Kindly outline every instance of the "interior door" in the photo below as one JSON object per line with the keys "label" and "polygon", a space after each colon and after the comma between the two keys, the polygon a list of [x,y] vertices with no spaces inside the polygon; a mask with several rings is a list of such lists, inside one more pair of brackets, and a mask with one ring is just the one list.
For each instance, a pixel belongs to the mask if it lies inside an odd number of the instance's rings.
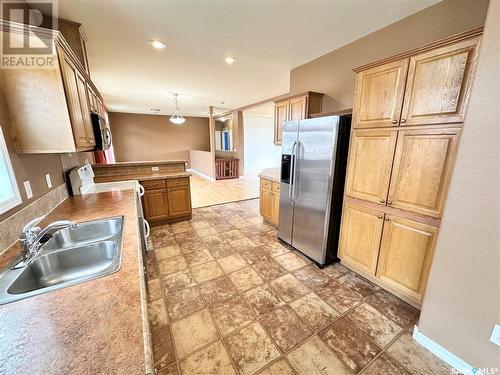
{"label": "interior door", "polygon": [[326,245],[332,188],[334,157],[338,134],[339,116],[326,117],[299,121],[299,129],[296,166],[297,172],[297,177],[293,187],[294,212],[292,242],[293,246],[320,264],[325,264]]}
{"label": "interior door", "polygon": [[368,69],[357,74],[354,104],[353,121],[353,128],[366,128],[398,126],[399,122],[405,86],[408,64],[408,59],[404,59],[370,69]]}
{"label": "interior door", "polygon": [[399,290],[421,301],[423,297],[429,273],[438,231],[437,228],[409,220],[404,219],[389,215],[386,215],[380,248],[379,260],[377,268],[377,277]]}
{"label": "interior door", "polygon": [[354,130],[352,133],[349,154],[345,190],[345,194],[352,197],[361,199],[380,204],[385,205],[387,197],[397,135],[397,130],[388,130],[377,129],[373,130]]}
{"label": "interior door", "polygon": [[411,57],[409,67],[403,108],[401,118],[401,125],[414,125],[463,122],[465,113],[465,109],[472,82],[471,67],[475,63],[478,38],[473,38]]}
{"label": "interior door", "polygon": [[282,154],[281,177],[280,191],[279,216],[278,237],[291,245],[292,239],[292,230],[294,207],[291,195],[292,189],[295,182],[293,178],[295,171],[293,168],[295,164],[296,160],[293,154],[296,149],[299,121],[288,121],[283,124],[282,139]]}
{"label": "interior door", "polygon": [[387,204],[393,207],[435,217],[442,216],[447,188],[450,180],[459,138],[460,128],[447,128],[445,129],[431,129],[403,130],[399,132]]}
{"label": "interior door", "polygon": [[384,220],[384,212],[345,202],[343,210],[340,239],[339,252],[339,257],[344,261],[353,265],[370,274],[375,275]]}

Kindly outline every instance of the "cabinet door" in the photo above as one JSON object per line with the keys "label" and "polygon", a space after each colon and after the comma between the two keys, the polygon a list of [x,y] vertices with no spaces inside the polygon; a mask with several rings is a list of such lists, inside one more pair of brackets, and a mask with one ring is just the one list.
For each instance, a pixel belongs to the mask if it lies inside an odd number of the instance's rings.
{"label": "cabinet door", "polygon": [[284,102],[276,103],[275,108],[275,127],[274,144],[281,144],[282,130],[282,122],[288,121],[289,111],[289,100]]}
{"label": "cabinet door", "polygon": [[342,260],[351,264],[373,275],[375,275],[380,242],[384,220],[384,216],[383,212],[352,204],[346,202],[344,205],[341,225],[341,229],[339,251],[339,256]]}
{"label": "cabinet door", "polygon": [[435,217],[441,217],[453,166],[460,132],[459,128],[431,129],[403,130],[399,132],[387,204],[393,207]]}
{"label": "cabinet door", "polygon": [[352,135],[347,169],[346,187],[345,185],[346,195],[353,197],[385,205],[387,196],[397,135],[397,130],[376,130],[353,130]]}
{"label": "cabinet door", "polygon": [[401,125],[413,125],[447,123],[459,123],[464,121],[465,109],[472,82],[472,71],[475,64],[478,39],[474,38],[417,55],[410,58],[408,77],[401,120]]}
{"label": "cabinet door", "polygon": [[144,212],[146,220],[151,221],[165,220],[168,216],[167,194],[163,189],[161,190],[154,190],[148,191],[147,189],[143,196],[143,200]]}
{"label": "cabinet door", "polygon": [[273,220],[272,215],[273,217],[273,198],[272,191],[270,190],[261,188],[260,191],[260,213],[266,220],[271,221]]}
{"label": "cabinet door", "polygon": [[280,200],[280,196],[279,192],[274,192],[273,190],[272,195],[272,222],[277,225],[279,224],[279,210]]}
{"label": "cabinet door", "polygon": [[384,226],[377,269],[377,277],[386,282],[395,288],[421,301],[424,293],[432,260],[438,229],[433,227],[412,221],[388,215],[386,215],[386,220]]}
{"label": "cabinet door", "polygon": [[191,207],[190,190],[188,186],[180,186],[182,187],[169,188],[167,189],[168,199],[168,209],[170,217],[183,216],[187,216],[191,215]]}
{"label": "cabinet door", "polygon": [[290,110],[289,120],[302,120],[306,118],[307,116],[307,96],[303,96],[303,97],[294,98],[289,101]]}
{"label": "cabinet door", "polygon": [[95,141],[92,124],[91,120],[90,113],[89,101],[87,93],[88,93],[86,82],[84,77],[77,72],[77,79],[78,93],[81,110],[82,116],[83,125],[85,132],[87,143],[90,147],[95,145]]}
{"label": "cabinet door", "polygon": [[63,77],[64,85],[68,107],[75,144],[77,148],[88,147],[87,137],[83,120],[78,85],[78,75],[77,70],[68,58],[63,54],[61,54],[61,68]]}
{"label": "cabinet door", "polygon": [[353,113],[353,128],[365,128],[397,126],[399,121],[403,99],[406,78],[408,66],[408,59],[404,59],[363,71],[357,74]]}

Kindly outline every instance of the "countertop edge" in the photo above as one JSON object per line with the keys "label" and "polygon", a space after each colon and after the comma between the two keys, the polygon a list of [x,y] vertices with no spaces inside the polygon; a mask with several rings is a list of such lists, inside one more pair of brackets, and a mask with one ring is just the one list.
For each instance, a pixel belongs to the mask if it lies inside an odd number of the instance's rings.
{"label": "countertop edge", "polygon": [[267,168],[269,169],[265,169],[258,174],[258,177],[261,178],[273,181],[274,182],[280,183],[280,168]]}

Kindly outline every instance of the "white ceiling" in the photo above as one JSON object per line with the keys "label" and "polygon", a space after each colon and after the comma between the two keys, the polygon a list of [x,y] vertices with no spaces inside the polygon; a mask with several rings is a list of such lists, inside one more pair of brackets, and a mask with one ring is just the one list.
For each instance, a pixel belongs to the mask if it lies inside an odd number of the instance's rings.
{"label": "white ceiling", "polygon": [[[180,92],[179,102],[183,115],[205,116],[209,105],[228,109],[235,108],[288,92],[289,84],[289,73],[291,69],[431,5],[438,0],[367,0],[237,1],[179,0],[175,1],[59,0],[59,17],[82,23],[88,37],[87,48],[92,77],[101,92],[110,111],[149,113],[151,108],[160,108],[163,113],[173,113],[172,93]],[[165,50],[154,50],[147,42],[152,39],[158,39],[168,44]],[[229,67],[221,60],[227,56],[234,56],[238,61]]]}

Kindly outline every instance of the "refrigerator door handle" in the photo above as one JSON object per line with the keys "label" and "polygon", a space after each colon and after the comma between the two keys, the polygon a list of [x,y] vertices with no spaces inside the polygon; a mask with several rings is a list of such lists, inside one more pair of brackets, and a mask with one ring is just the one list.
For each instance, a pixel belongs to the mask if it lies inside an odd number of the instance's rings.
{"label": "refrigerator door handle", "polygon": [[290,203],[291,202],[293,202],[293,187],[295,180],[294,181],[295,175],[294,177],[295,171],[295,148],[297,145],[297,141],[295,141],[292,146],[291,162],[290,167],[291,173],[289,187],[288,195]]}
{"label": "refrigerator door handle", "polygon": [[[300,152],[300,148],[304,145],[299,141],[298,140],[294,146],[293,152],[294,150],[293,158],[297,160],[295,162],[294,160],[293,171],[293,179],[292,194],[292,202],[295,202],[297,198],[296,193],[296,185],[298,184],[297,177],[297,167],[298,159]],[[295,146],[297,146],[296,149],[296,154],[295,151]]]}

